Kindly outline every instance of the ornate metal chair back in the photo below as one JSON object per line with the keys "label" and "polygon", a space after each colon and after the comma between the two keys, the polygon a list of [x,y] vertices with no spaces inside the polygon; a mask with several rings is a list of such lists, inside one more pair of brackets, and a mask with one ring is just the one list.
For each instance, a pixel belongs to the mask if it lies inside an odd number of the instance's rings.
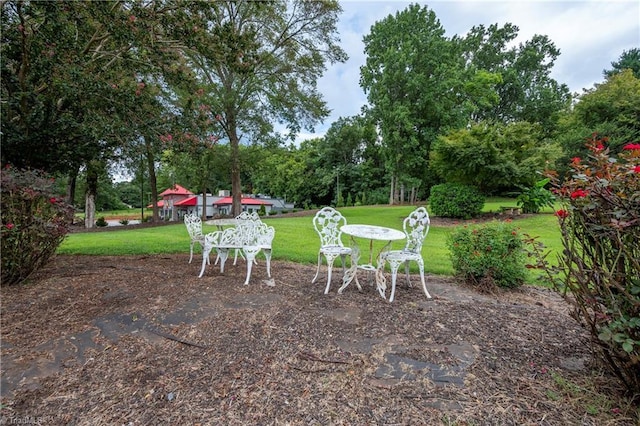
{"label": "ornate metal chair back", "polygon": [[313,222],[314,227],[320,238],[321,243],[321,247],[332,246],[343,246],[341,239],[342,232],[339,227],[347,224],[346,218],[338,211],[331,207],[324,207],[316,213]]}
{"label": "ornate metal chair back", "polygon": [[421,254],[423,243],[429,231],[430,221],[427,210],[423,207],[420,207],[415,210],[407,217],[403,220],[403,229],[406,235],[406,243],[404,251]]}
{"label": "ornate metal chair back", "polygon": [[200,217],[196,214],[188,214],[184,216],[184,222],[186,226],[188,232],[192,240],[197,240],[203,238],[202,229],[202,221]]}

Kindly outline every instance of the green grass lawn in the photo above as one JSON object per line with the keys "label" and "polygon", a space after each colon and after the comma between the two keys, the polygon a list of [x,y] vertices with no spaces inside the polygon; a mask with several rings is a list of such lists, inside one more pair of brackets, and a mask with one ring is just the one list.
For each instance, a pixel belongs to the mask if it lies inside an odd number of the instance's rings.
{"label": "green grass lawn", "polygon": [[[183,223],[150,228],[79,233],[69,234],[58,250],[59,254],[92,255],[140,255],[149,254],[176,253],[189,254],[189,238]],[[290,261],[306,264],[316,264],[319,245],[319,240],[312,225],[312,216],[290,217],[281,217],[274,216],[263,219],[275,228],[276,233],[273,245],[273,259]],[[402,220],[413,210],[413,206],[364,206],[360,207],[345,207],[340,210],[350,224],[366,224],[384,226],[402,230]],[[432,274],[451,275],[453,272],[446,243],[448,235],[460,225],[438,226],[432,225],[423,247],[423,256],[425,260],[425,271]],[[556,218],[551,214],[552,208],[543,213],[514,221],[526,234],[538,237],[549,249],[556,251],[560,249],[560,236]],[[500,206],[516,205],[512,199],[490,199],[485,205],[485,212],[497,212]],[[202,225],[205,233],[217,230],[214,226]],[[401,248],[404,242],[394,242],[391,248]],[[382,247],[383,242],[374,242],[374,251]],[[345,244],[349,244],[346,234],[343,238]]]}

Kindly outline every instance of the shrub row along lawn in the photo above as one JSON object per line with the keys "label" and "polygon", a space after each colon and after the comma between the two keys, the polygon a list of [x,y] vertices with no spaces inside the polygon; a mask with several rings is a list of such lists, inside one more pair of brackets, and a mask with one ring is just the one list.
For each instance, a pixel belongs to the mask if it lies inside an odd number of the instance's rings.
{"label": "shrub row along lawn", "polygon": [[[75,233],[68,235],[58,250],[57,254],[93,255],[189,254],[189,238],[184,224],[179,222],[174,225],[135,229]],[[316,264],[319,245],[319,240],[312,224],[313,215],[292,217],[284,216],[273,216],[263,219],[275,228],[276,234],[273,244],[273,259],[290,261],[306,264]],[[423,246],[423,254],[426,272],[439,275],[452,275],[453,271],[446,242],[449,234],[459,226],[473,225],[474,220],[445,225],[433,224]],[[362,206],[339,208],[350,224],[364,224],[384,226],[402,230],[402,220],[415,208],[411,206]],[[561,246],[559,229],[556,218],[550,209],[540,214],[519,218],[514,222],[524,233],[537,237],[552,251],[558,251]],[[503,205],[514,205],[513,200],[493,199],[485,204],[484,212],[497,212]],[[204,224],[203,233],[212,232],[217,228]],[[368,253],[367,241],[358,241],[364,252]],[[392,248],[402,248],[403,241],[393,242]],[[383,243],[375,241],[374,252],[383,247]],[[345,234],[343,241],[347,246],[350,242]],[[536,281],[533,274],[530,282]],[[552,253],[550,260],[556,258]]]}

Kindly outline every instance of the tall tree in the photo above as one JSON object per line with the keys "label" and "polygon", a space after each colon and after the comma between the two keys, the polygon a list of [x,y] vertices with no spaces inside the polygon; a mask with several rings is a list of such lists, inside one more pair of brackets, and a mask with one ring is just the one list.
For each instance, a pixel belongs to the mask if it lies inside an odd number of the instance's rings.
{"label": "tall tree", "polygon": [[523,121],[540,124],[550,131],[554,126],[558,112],[566,108],[570,100],[570,92],[567,86],[552,79],[550,73],[560,52],[549,38],[543,35],[534,35],[531,39],[515,46],[511,45],[518,35],[519,28],[510,22],[501,27],[496,24],[485,27],[484,25],[474,26],[465,37],[459,39],[467,70],[472,75],[483,71],[499,77],[498,81],[493,80],[497,102],[485,102],[493,99],[490,93],[480,98],[474,117],[476,122],[489,121],[505,123]]}
{"label": "tall tree", "polygon": [[381,166],[377,171],[374,166],[379,158],[371,158],[378,153],[372,148],[378,141],[378,136],[374,125],[362,116],[354,116],[345,118],[341,117],[331,125],[318,147],[319,165],[319,170],[330,180],[327,184],[335,189],[331,192],[336,195],[335,204],[340,198],[344,199],[349,196],[353,199],[358,196],[384,185],[383,177],[385,172]]}
{"label": "tall tree", "polygon": [[618,60],[611,63],[612,69],[610,70],[604,70],[603,73],[605,77],[610,77],[617,73],[624,71],[626,69],[630,69],[636,78],[640,79],[640,48],[633,48],[623,52]]}
{"label": "tall tree", "polygon": [[[150,111],[142,105],[146,100],[157,104],[153,96],[144,96],[144,78],[161,72],[161,66],[174,62],[177,42],[166,39],[161,24],[172,9],[169,2],[105,1],[101,2],[49,1],[28,1],[14,0],[2,3],[3,42],[2,47],[2,98],[6,108],[1,109],[4,129],[2,160],[20,167],[32,167],[76,176],[81,167],[87,168],[87,179],[99,173],[94,167],[105,167],[116,151],[126,141],[153,134],[154,121],[144,120],[144,129],[140,127],[142,121],[131,119],[141,112]],[[87,186],[87,223],[92,224],[92,209],[97,179],[90,179]]]}
{"label": "tall tree", "polygon": [[231,179],[233,199],[232,214],[240,214],[242,187],[241,181],[240,141],[259,143],[273,136],[275,122],[285,124],[292,140],[302,128],[311,130],[317,121],[327,116],[329,112],[315,85],[327,64],[346,60],[346,53],[339,47],[336,32],[338,15],[341,10],[337,1],[283,0],[268,2],[242,0],[200,3],[191,8],[191,24],[184,30],[192,33],[189,55],[190,63],[200,78],[213,116],[228,140],[231,148]]}
{"label": "tall tree", "polygon": [[382,136],[386,166],[390,179],[390,203],[400,202],[400,189],[407,185],[414,186],[417,182],[425,180],[431,144],[442,130],[448,127],[457,127],[463,123],[464,116],[460,101],[462,69],[456,47],[445,35],[445,31],[432,10],[413,4],[404,10],[373,24],[370,34],[364,36],[366,63],[361,69],[360,83],[367,95],[370,106],[369,113],[379,127]]}
{"label": "tall tree", "polygon": [[636,78],[630,68],[609,76],[604,83],[598,84],[593,88],[584,92],[579,98],[572,111],[564,116],[556,138],[562,145],[565,152],[564,164],[568,164],[571,157],[585,157],[588,153],[585,143],[594,133],[607,138],[609,147],[613,153],[619,153],[625,143],[640,141],[640,79]]}

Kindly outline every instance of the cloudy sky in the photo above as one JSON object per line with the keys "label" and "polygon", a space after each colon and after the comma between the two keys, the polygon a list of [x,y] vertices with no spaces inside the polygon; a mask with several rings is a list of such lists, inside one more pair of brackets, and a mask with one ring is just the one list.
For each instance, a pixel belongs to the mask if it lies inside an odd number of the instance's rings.
{"label": "cloudy sky", "polygon": [[329,67],[324,76],[318,83],[318,87],[332,112],[323,124],[316,126],[316,134],[300,134],[298,140],[323,136],[330,125],[340,117],[346,117],[359,114],[361,106],[366,104],[366,97],[359,85],[359,67],[365,63],[363,36],[369,33],[374,23],[405,8],[412,3],[418,3],[433,10],[448,36],[463,35],[474,25],[504,24],[509,22],[519,27],[519,36],[516,43],[530,39],[535,34],[547,35],[561,52],[552,72],[552,77],[561,83],[567,84],[571,91],[579,93],[604,80],[602,70],[611,69],[611,61],[617,61],[624,50],[640,47],[640,2],[636,0],[553,1],[545,0],[520,1],[476,0],[459,1],[455,0],[424,1],[410,2],[394,0],[339,0],[343,10],[338,27],[342,46],[349,56],[348,62]]}

